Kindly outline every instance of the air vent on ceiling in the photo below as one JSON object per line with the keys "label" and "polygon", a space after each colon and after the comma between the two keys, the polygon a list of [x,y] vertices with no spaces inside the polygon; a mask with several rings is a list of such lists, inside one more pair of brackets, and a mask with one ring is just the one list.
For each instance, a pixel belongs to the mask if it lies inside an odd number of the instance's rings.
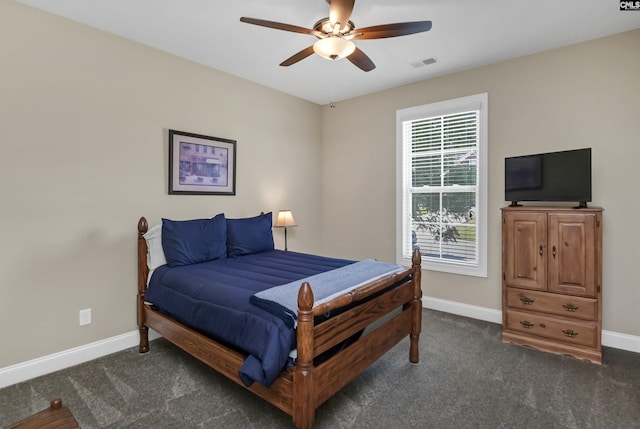
{"label": "air vent on ceiling", "polygon": [[423,67],[423,66],[432,64],[436,62],[437,61],[433,58],[429,58],[421,60],[414,62],[412,62],[411,65],[415,68]]}

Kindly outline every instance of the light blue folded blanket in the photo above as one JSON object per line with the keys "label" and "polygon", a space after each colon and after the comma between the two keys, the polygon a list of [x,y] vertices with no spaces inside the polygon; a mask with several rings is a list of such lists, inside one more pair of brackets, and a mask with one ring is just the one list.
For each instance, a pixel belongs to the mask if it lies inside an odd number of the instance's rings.
{"label": "light blue folded blanket", "polygon": [[314,296],[314,305],[321,304],[367,283],[390,274],[401,272],[404,268],[394,264],[381,262],[371,259],[367,259],[339,268],[312,276],[296,281],[264,290],[255,294],[251,298],[252,303],[280,317],[291,327],[297,326],[298,292],[303,282],[307,282],[311,285]]}

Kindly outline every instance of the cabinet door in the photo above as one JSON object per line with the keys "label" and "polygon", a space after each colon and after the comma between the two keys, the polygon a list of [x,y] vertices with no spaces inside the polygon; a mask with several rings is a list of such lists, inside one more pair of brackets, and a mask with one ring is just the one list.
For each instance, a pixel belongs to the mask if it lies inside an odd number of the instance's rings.
{"label": "cabinet door", "polygon": [[505,212],[503,220],[503,261],[505,285],[529,289],[546,290],[546,244],[547,240],[546,229],[547,215],[543,213],[527,212]]}
{"label": "cabinet door", "polygon": [[548,237],[549,241],[548,271],[549,281],[548,285],[549,291],[584,296],[595,296],[596,267],[595,254],[596,245],[595,240],[596,215],[592,213],[582,214],[550,214],[548,219],[549,225]]}

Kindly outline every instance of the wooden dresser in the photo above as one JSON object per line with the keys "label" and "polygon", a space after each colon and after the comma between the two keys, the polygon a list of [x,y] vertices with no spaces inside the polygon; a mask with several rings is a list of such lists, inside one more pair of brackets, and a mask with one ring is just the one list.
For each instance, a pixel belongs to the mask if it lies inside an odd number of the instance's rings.
{"label": "wooden dresser", "polygon": [[502,211],[502,258],[503,274],[502,287],[503,341],[530,346],[550,352],[569,355],[601,364],[602,291],[602,208],[504,207]]}

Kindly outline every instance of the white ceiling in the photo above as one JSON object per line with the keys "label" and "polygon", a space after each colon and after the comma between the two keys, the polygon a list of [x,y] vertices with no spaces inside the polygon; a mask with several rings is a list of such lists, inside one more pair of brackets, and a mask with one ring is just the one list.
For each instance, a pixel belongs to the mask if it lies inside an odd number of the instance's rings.
{"label": "white ceiling", "polygon": [[[351,18],[356,28],[397,22],[431,20],[434,26],[429,32],[396,38],[356,41],[357,46],[371,58],[377,67],[366,74],[346,60],[332,61],[313,55],[289,67],[280,67],[279,63],[316,41],[313,36],[270,29],[239,22],[241,16],[264,19],[309,28],[318,20],[329,15],[326,0],[18,0],[18,1],[103,30],[322,105],[400,85],[629,30],[640,28],[640,12],[619,10],[619,0],[357,0]],[[411,64],[432,57],[437,63],[416,68]],[[606,61],[605,57],[593,61]]]}

